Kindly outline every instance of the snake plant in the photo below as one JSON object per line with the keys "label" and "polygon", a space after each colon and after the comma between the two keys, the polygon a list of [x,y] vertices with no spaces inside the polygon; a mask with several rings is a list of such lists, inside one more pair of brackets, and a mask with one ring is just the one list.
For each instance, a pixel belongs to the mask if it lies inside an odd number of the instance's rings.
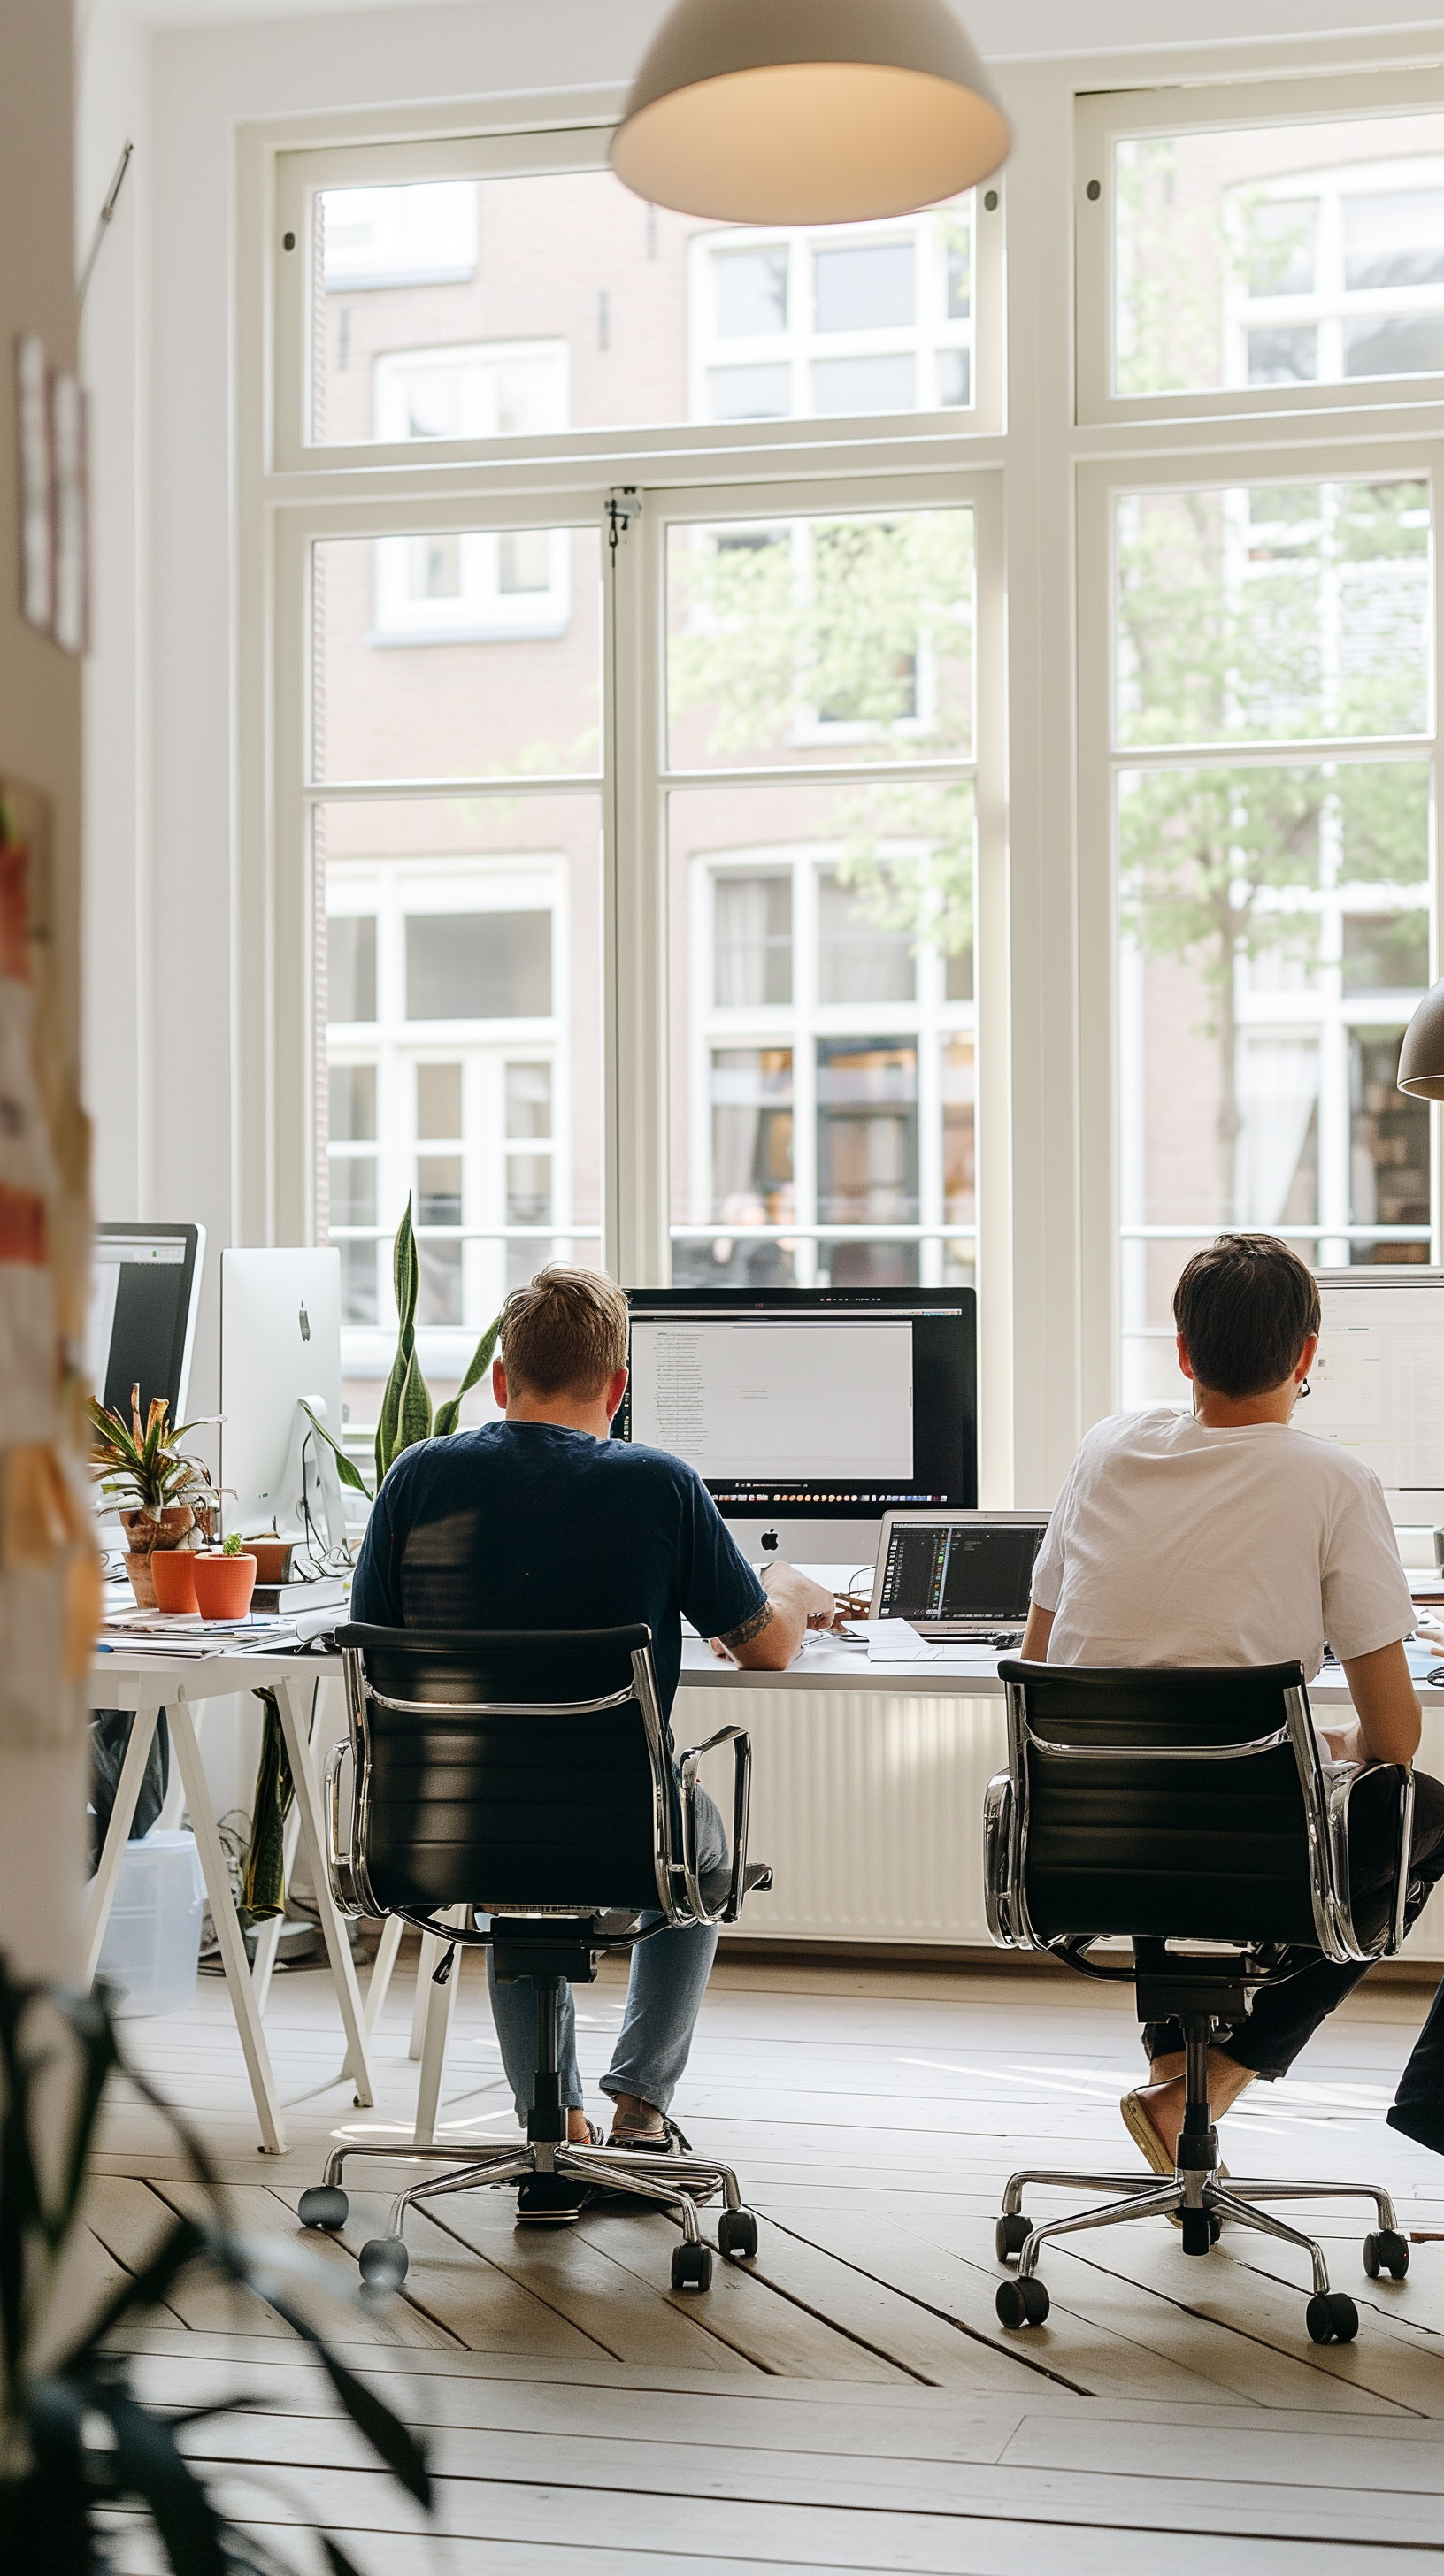
{"label": "snake plant", "polygon": [[[393,1274],[399,1327],[397,1347],[383,1396],[375,1438],[374,1454],[377,1488],[396,1457],[428,1437],[448,1435],[457,1429],[462,1401],[490,1367],[499,1335],[501,1316],[495,1317],[478,1343],[455,1395],[434,1409],[416,1347],[416,1314],[419,1286],[419,1261],[413,1228],[411,1200],[409,1195],[393,1246]],[[371,1493],[353,1459],[307,1407],[314,1429],[333,1451],[341,1483],[369,1497]]]}

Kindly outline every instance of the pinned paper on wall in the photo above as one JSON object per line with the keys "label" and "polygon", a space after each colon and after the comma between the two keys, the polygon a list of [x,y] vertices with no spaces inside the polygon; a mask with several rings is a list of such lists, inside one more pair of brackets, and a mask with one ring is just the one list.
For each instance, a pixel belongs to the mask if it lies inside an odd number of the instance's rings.
{"label": "pinned paper on wall", "polygon": [[52,955],[53,817],[49,798],[34,788],[0,776],[0,1743],[32,1746],[65,1740],[84,1719],[78,1699],[59,1685],[78,1681],[87,1665],[99,1609],[98,1564],[83,1480],[85,1386],[80,1366],[88,1237],[88,1132],[57,1018]]}
{"label": "pinned paper on wall", "polygon": [[87,649],[89,618],[88,446],[86,397],[75,376],[52,371],[43,342],[34,334],[22,334],[15,342],[19,524],[20,607],[26,621],[73,655]]}

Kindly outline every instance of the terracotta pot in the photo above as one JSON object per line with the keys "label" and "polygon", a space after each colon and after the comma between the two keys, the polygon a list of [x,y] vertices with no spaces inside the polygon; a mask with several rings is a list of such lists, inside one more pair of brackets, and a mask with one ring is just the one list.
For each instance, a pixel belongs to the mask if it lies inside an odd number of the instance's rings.
{"label": "terracotta pot", "polygon": [[256,1557],[252,1554],[227,1555],[218,1551],[213,1553],[197,1552],[191,1557],[197,1605],[202,1619],[230,1621],[244,1618],[248,1613],[256,1580]]}
{"label": "terracotta pot", "polygon": [[138,1557],[148,1555],[156,1549],[173,1550],[180,1546],[195,1525],[195,1514],[189,1505],[167,1507],[156,1519],[139,1510],[121,1511],[119,1517],[129,1552]]}
{"label": "terracotta pot", "polygon": [[161,1612],[195,1614],[198,1607],[193,1568],[198,1560],[194,1551],[182,1549],[155,1549],[145,1562],[148,1566],[154,1606]]}
{"label": "terracotta pot", "polygon": [[151,1570],[151,1553],[137,1554],[128,1552],[125,1557],[125,1564],[131,1583],[137,1608],[154,1610],[157,1605]]}
{"label": "terracotta pot", "polygon": [[290,1580],[294,1543],[272,1536],[249,1538],[246,1543],[247,1549],[255,1557],[257,1568],[256,1581],[264,1585],[282,1585]]}

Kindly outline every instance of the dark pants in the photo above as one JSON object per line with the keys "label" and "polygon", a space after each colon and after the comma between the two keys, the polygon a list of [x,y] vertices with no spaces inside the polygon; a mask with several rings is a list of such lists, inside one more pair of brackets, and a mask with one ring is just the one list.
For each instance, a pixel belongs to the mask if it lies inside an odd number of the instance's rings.
{"label": "dark pants", "polygon": [[[1266,2081],[1282,2077],[1328,2014],[1348,1995],[1367,1972],[1368,1963],[1332,1964],[1316,1953],[1299,1973],[1257,1993],[1250,2015],[1221,2043],[1225,2054]],[[1373,1782],[1367,1773],[1354,1793],[1350,1817],[1349,1856],[1351,1889],[1356,1900],[1392,1883],[1397,1825],[1397,1791],[1392,1777],[1381,1772]],[[1444,1871],[1444,1785],[1417,1771],[1406,1922],[1412,1924]],[[1444,1990],[1442,1986],[1399,2086],[1398,2103],[1428,2101],[1444,2148]],[[1183,2051],[1183,2034],[1177,2021],[1145,2023],[1142,2042],[1150,2059]]]}

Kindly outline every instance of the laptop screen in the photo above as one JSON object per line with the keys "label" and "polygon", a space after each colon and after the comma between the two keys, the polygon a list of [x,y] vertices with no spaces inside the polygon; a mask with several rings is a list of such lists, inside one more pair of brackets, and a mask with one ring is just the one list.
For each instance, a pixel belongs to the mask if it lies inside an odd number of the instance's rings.
{"label": "laptop screen", "polygon": [[910,1522],[892,1527],[877,1616],[913,1620],[1023,1620],[1028,1612],[1032,1567],[1046,1531],[1045,1520],[1035,1524],[937,1523]]}

